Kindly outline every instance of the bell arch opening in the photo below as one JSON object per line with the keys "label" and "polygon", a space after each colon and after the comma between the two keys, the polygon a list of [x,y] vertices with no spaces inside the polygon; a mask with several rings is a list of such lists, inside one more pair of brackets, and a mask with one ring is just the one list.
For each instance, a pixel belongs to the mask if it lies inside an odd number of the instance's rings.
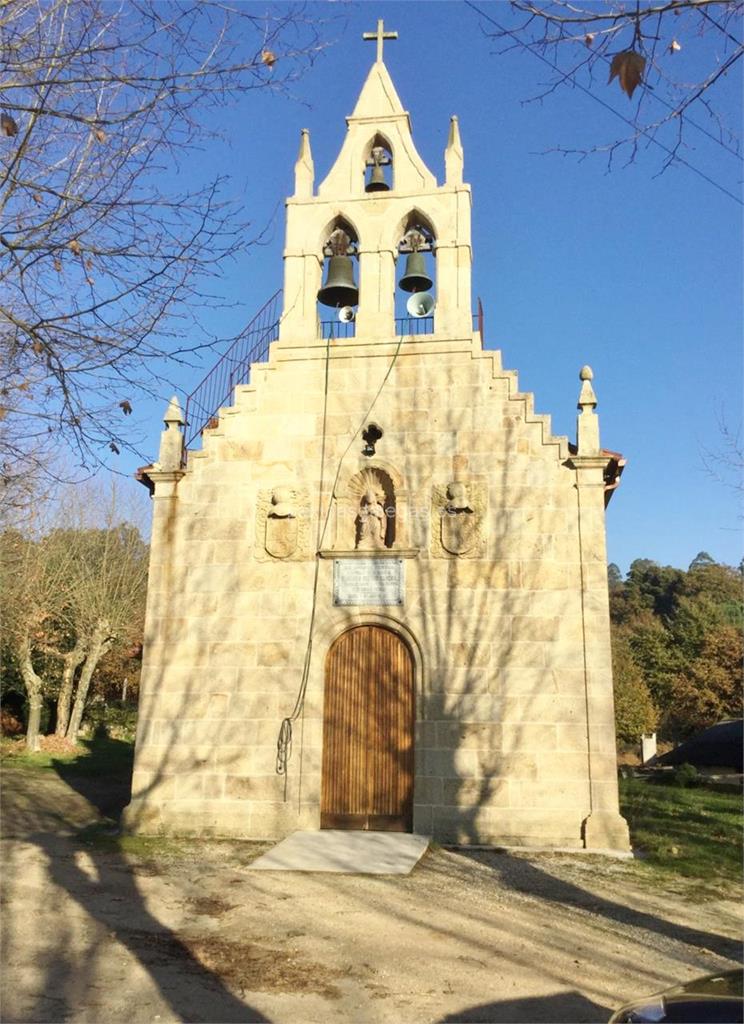
{"label": "bell arch opening", "polygon": [[392,147],[388,139],[380,133],[376,133],[366,146],[363,153],[363,169],[364,191],[369,194],[392,191],[394,187],[394,164]]}
{"label": "bell arch opening", "polygon": [[414,209],[400,222],[396,244],[396,284],[395,299],[396,319],[408,324],[409,328],[419,320],[423,321],[420,326],[427,328],[426,334],[433,329],[433,314],[436,289],[436,234],[432,223],[424,214]]}
{"label": "bell arch opening", "polygon": [[[347,307],[353,308],[359,304],[358,265],[359,240],[356,230],[344,216],[338,216],[328,226],[322,237],[321,250],[323,261],[323,283],[317,294],[317,300],[320,306],[319,317],[321,321],[329,319],[328,309],[343,310]],[[353,321],[353,316],[348,316],[349,322]]]}

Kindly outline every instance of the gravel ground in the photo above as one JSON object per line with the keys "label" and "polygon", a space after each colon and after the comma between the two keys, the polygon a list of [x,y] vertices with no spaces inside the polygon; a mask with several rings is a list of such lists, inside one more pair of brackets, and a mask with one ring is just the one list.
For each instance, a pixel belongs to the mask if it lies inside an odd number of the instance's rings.
{"label": "gravel ground", "polygon": [[3,774],[3,1022],[250,1022],[445,1022],[603,1022],[619,1003],[695,976],[732,966],[740,956],[741,912],[737,901],[712,898],[680,880],[663,887],[646,865],[593,856],[500,854],[432,849],[410,876],[382,877],[248,872],[249,861],[269,847],[265,843],[138,841],[124,854],[104,835],[93,842],[77,834],[80,828],[115,810],[122,797],[100,784],[71,780],[84,794],[52,773],[7,769]]}

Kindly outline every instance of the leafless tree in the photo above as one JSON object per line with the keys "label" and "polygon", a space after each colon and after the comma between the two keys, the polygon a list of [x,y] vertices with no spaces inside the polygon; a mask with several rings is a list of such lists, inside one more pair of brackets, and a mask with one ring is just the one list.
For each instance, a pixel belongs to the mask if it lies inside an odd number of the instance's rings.
{"label": "leafless tree", "polygon": [[740,154],[739,119],[732,125],[717,104],[716,90],[744,54],[741,19],[744,3],[738,0],[650,0],[587,2],[568,0],[512,0],[503,17],[496,6],[465,1],[480,14],[485,34],[499,42],[499,53],[529,50],[549,69],[549,79],[534,100],[541,99],[565,86],[589,91],[602,103],[611,95],[604,87],[620,88],[632,101],[619,136],[607,142],[599,141],[589,149],[559,148],[559,152],[585,155],[591,152],[605,153],[610,164],[620,151],[632,162],[640,145],[652,141],[659,149],[662,170],[677,160],[684,163],[687,132],[701,132],[736,156]]}
{"label": "leafless tree", "polygon": [[22,479],[48,471],[48,452],[64,444],[72,447],[78,464],[88,467],[136,442],[128,419],[142,389],[157,390],[156,364],[165,356],[178,360],[210,338],[199,330],[198,313],[212,302],[208,282],[222,262],[250,242],[240,212],[224,199],[225,177],[218,175],[193,187],[184,187],[183,163],[216,131],[216,110],[252,89],[285,90],[321,50],[317,27],[300,5],[287,3],[260,10],[253,3],[161,0],[9,0],[0,6],[0,480],[22,497]]}

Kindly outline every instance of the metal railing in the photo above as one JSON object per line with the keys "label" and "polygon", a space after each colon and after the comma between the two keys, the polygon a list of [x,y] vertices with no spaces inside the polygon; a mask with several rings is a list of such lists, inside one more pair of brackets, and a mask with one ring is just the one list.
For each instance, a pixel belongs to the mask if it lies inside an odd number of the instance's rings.
{"label": "metal railing", "polygon": [[217,425],[219,409],[230,403],[236,386],[249,383],[252,363],[267,361],[270,343],[277,339],[281,307],[282,290],[278,290],[264,305],[186,400],[185,416],[186,422],[184,451],[199,440],[205,428]]}
{"label": "metal railing", "polygon": [[[197,442],[206,428],[217,425],[219,409],[231,402],[235,386],[250,383],[251,364],[267,360],[271,342],[277,340],[280,317],[282,290],[280,289],[264,305],[186,400],[185,415],[186,423],[184,451]],[[434,316],[395,318],[395,331],[397,336],[424,335],[432,334],[434,329]],[[337,320],[318,322],[321,338],[354,338],[356,333],[354,321],[344,323]],[[473,315],[473,329],[479,331],[482,340],[484,336],[484,317],[482,303],[478,298],[477,308]]]}
{"label": "metal railing", "polygon": [[396,336],[427,335],[432,334],[434,330],[434,316],[425,316],[423,317],[403,317],[395,319],[395,332]]}
{"label": "metal railing", "polygon": [[332,320],[328,321],[320,321],[319,325],[320,337],[324,340],[331,338],[354,338],[356,334],[354,321],[346,322],[342,322],[338,320]]}
{"label": "metal railing", "polygon": [[[402,335],[407,336],[428,335],[434,333],[434,315],[421,317],[403,317],[395,318],[395,333],[398,337]],[[354,321],[348,322],[342,322],[337,320],[319,321],[319,337],[326,341],[329,337],[343,339],[356,337],[356,325]],[[478,331],[483,339],[484,327],[484,317],[482,304],[479,297],[476,309],[472,315],[472,326],[474,331]]]}

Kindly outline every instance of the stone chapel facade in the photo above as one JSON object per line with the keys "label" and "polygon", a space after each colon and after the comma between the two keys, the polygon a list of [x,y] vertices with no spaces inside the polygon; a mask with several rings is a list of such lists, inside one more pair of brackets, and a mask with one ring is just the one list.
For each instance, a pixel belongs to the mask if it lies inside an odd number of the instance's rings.
{"label": "stone chapel facade", "polygon": [[[316,187],[308,134],[303,132],[287,214],[283,311],[269,354],[203,431],[201,450],[183,452],[183,415],[175,399],[168,408],[158,461],[141,472],[153,492],[152,549],[133,792],[124,822],[139,831],[268,839],[319,827],[413,830],[446,843],[629,849],[628,829],[618,810],[607,582],[604,507],[620,473],[621,459],[600,447],[591,370],[583,368],[576,444],[551,433],[549,417],[535,413],[532,400],[472,326],[470,188],[463,180],[463,152],[456,118],[452,117],[442,185],[422,161],[378,44],[378,53],[348,124],[345,142],[327,178]],[[321,337],[317,301],[328,243],[339,230],[359,283],[358,311],[349,337]],[[417,231],[435,256],[436,306],[424,325],[395,321],[394,293],[403,258],[400,242]],[[365,166],[380,176],[383,162],[391,187],[365,189]]]}

